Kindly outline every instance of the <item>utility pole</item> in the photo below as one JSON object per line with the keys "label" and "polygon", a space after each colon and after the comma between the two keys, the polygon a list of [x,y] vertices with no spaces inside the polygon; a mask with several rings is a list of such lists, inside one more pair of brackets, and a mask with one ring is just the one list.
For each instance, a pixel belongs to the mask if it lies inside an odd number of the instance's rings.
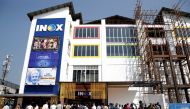
{"label": "utility pole", "polygon": [[7,92],[7,90],[5,85],[5,81],[8,73],[9,73],[10,69],[11,59],[11,55],[6,55],[6,59],[3,61],[2,68],[2,73],[3,71],[2,77],[2,79],[3,91],[5,95]]}

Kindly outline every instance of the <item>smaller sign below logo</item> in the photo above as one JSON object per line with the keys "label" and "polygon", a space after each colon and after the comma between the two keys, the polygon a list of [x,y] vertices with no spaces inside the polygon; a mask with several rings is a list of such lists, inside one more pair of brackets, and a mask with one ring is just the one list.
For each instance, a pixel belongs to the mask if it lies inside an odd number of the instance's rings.
{"label": "smaller sign below logo", "polygon": [[57,67],[58,63],[58,52],[43,52],[38,51],[34,52],[31,52],[30,56],[29,65],[28,67],[35,68],[33,67],[40,68],[44,68],[53,67]]}

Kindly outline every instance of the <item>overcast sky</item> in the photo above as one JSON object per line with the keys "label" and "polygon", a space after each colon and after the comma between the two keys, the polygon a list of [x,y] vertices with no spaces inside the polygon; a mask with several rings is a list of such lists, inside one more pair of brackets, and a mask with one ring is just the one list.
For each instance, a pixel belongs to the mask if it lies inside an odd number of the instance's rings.
{"label": "overcast sky", "polygon": [[[7,54],[13,55],[12,59],[11,68],[11,69],[8,75],[7,80],[15,83],[20,84],[21,75],[23,66],[25,53],[27,44],[30,26],[30,21],[26,14],[30,12],[31,12],[52,6],[65,3],[65,2],[72,1],[74,5],[74,8],[76,13],[81,12],[84,22],[86,22],[111,16],[115,15],[119,15],[131,18],[133,18],[133,11],[135,7],[136,1],[137,0],[0,0],[0,26],[1,24],[0,31],[1,35],[0,44],[0,77],[2,74],[2,64]],[[178,0],[142,0],[143,8],[144,9],[160,10],[161,7],[166,7],[171,8],[174,3],[177,3]],[[186,1],[181,10],[188,12],[190,12],[190,0],[183,0],[181,1]]]}

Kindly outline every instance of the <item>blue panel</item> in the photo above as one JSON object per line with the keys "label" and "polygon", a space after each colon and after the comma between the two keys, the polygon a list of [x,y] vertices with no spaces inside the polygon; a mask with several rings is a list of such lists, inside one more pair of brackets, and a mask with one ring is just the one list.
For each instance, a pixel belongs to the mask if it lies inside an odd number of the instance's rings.
{"label": "blue panel", "polygon": [[190,103],[170,103],[169,105],[169,109],[190,109]]}
{"label": "blue panel", "polygon": [[[54,19],[38,19],[36,24],[34,36],[34,40],[31,51],[28,68],[52,68],[56,67],[57,68],[56,75],[55,85],[25,85],[24,93],[29,93],[33,94],[37,93],[46,94],[46,93],[51,94],[58,94],[59,92],[59,82],[60,74],[61,60],[63,44],[63,40],[65,24],[65,18],[56,18]],[[56,38],[58,39],[57,42],[58,46],[57,47],[53,46],[48,46],[52,44],[49,43],[51,42],[53,45],[55,41],[56,42]],[[44,40],[49,40],[49,42],[44,43],[48,45],[47,47],[43,47],[41,43],[44,42],[46,41]],[[54,41],[50,41],[52,40],[54,40]]]}
{"label": "blue panel", "polygon": [[45,86],[39,85],[35,85],[33,86],[29,85],[25,85],[25,88],[24,93],[27,94],[52,94],[53,92],[53,87],[55,86],[47,86],[43,85]]}
{"label": "blue panel", "polygon": [[38,19],[37,22],[35,30],[35,36],[51,36],[56,35],[63,36],[64,29],[65,25],[65,19],[63,18],[58,18],[54,19]]}
{"label": "blue panel", "polygon": [[45,51],[47,52],[39,51],[32,51],[30,55],[29,66],[31,68],[39,68],[41,67],[46,68],[50,67],[48,68],[56,67],[58,64],[58,56],[59,58],[58,52],[49,52]]}

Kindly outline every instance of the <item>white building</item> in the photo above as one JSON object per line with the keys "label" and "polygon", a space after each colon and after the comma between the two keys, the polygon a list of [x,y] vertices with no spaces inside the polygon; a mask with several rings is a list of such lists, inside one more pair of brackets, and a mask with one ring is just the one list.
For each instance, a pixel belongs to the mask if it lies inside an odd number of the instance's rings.
{"label": "white building", "polygon": [[[110,103],[118,103],[124,105],[124,104],[133,102],[137,104],[139,100],[149,103],[152,102],[159,102],[163,105],[163,94],[151,95],[151,90],[147,90],[161,83],[155,82],[142,81],[142,80],[138,63],[139,55],[139,51],[137,45],[138,35],[135,20],[117,15],[109,17],[83,24],[81,13],[75,14],[72,2],[64,4],[44,9],[29,13],[28,15],[31,21],[31,25],[25,58],[20,86],[19,94],[24,94],[23,98],[23,102],[31,95],[35,96],[31,101],[41,104],[48,100],[52,102],[56,101],[60,97],[61,102],[72,103],[92,103],[94,102],[98,104],[103,103],[107,104]],[[44,97],[39,102],[39,97]],[[29,101],[24,104],[25,106]]]}

